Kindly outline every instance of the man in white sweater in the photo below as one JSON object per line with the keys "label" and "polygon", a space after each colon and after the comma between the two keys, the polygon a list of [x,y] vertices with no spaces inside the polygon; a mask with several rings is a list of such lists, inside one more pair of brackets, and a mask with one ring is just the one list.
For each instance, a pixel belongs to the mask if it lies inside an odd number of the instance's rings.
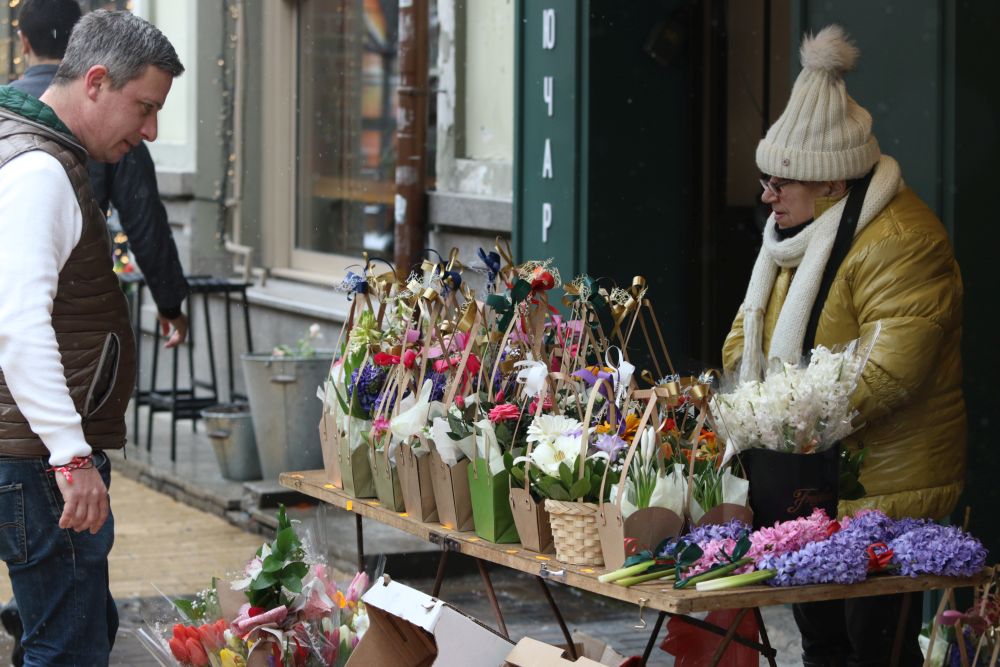
{"label": "man in white sweater", "polygon": [[114,538],[108,491],[110,468],[104,450],[123,447],[125,439],[124,413],[134,382],[134,347],[126,304],[110,265],[110,244],[103,216],[89,186],[86,157],[114,163],[139,142],[156,140],[158,111],[163,107],[173,79],[184,71],[169,41],[155,27],[129,13],[98,11],[78,22],[51,88],[39,100],[12,89],[0,90],[0,379],[0,556],[6,561],[24,626],[25,665],[106,665],[117,628],[117,612],[108,588],[107,556]]}

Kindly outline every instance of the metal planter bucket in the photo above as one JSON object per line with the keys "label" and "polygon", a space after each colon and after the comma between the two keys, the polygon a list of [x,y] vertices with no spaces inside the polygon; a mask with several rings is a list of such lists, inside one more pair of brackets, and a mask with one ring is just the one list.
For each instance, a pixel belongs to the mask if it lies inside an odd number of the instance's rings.
{"label": "metal planter bucket", "polygon": [[201,415],[205,421],[222,476],[227,479],[239,481],[256,480],[261,478],[260,464],[249,407],[246,403],[216,405],[202,410]]}
{"label": "metal planter bucket", "polygon": [[247,392],[249,399],[263,479],[276,479],[281,472],[319,469],[323,468],[322,448],[316,424],[320,421],[323,409],[322,401],[316,399],[316,390],[326,379],[333,357],[332,351],[318,351],[316,356],[307,358],[274,357],[267,353],[245,354],[241,356]]}

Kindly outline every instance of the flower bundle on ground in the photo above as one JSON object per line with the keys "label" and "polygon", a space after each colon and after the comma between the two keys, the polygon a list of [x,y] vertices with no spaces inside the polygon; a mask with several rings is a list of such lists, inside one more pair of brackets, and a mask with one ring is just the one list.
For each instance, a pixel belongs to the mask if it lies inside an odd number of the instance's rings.
{"label": "flower bundle on ground", "polygon": [[282,667],[328,667],[344,665],[368,626],[367,614],[360,599],[369,584],[367,574],[359,572],[345,590],[340,590],[324,562],[303,545],[282,506],[278,516],[278,531],[273,541],[263,545],[247,564],[241,577],[229,582],[213,581],[212,587],[197,596],[195,600],[174,600],[175,607],[186,622],[173,625],[168,640],[154,632],[140,631],[140,641],[164,664],[199,667],[245,667],[255,655],[261,663]]}

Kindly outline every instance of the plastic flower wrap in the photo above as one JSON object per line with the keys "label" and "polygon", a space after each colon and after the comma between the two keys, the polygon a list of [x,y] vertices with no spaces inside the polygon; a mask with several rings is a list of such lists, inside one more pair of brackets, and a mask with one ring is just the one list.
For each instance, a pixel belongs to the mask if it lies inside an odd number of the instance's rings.
{"label": "plastic flower wrap", "polygon": [[710,402],[717,429],[727,444],[724,462],[739,450],[758,448],[806,454],[825,450],[853,432],[852,420],[857,414],[850,401],[874,340],[862,346],[856,340],[837,352],[821,346],[813,350],[808,363],[800,365],[776,362],[769,368],[763,381],[748,381],[740,383],[727,392],[715,395]]}
{"label": "plastic flower wrap", "polygon": [[185,622],[172,625],[165,639],[161,630],[142,628],[137,633],[139,640],[154,656],[159,664],[175,664],[184,667],[245,667],[249,664],[266,664],[283,667],[339,667],[344,665],[368,626],[367,613],[360,599],[368,584],[368,576],[362,572],[343,590],[338,589],[331,571],[316,553],[317,547],[309,540],[302,542],[281,506],[278,517],[278,530],[274,541],[263,545],[247,564],[241,576],[229,582],[219,582],[192,601],[176,599],[173,603]]}

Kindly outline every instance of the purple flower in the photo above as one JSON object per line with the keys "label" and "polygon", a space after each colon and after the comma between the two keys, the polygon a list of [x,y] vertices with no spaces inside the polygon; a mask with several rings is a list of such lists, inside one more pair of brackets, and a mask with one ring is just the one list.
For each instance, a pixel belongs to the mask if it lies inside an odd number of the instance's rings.
{"label": "purple flower", "polygon": [[758,569],[773,569],[778,574],[767,583],[776,586],[786,586],[828,583],[848,584],[863,581],[867,576],[868,560],[867,547],[876,542],[887,542],[898,534],[898,524],[880,511],[863,512],[845,521],[842,529],[825,540],[808,543],[800,550],[777,555],[765,554],[757,563]]}
{"label": "purple flower", "polygon": [[444,373],[433,372],[428,376],[432,381],[432,387],[429,401],[441,401],[444,397],[448,378]]}
{"label": "purple flower", "polygon": [[387,373],[383,367],[372,365],[367,365],[363,368],[354,370],[351,375],[347,390],[349,400],[354,400],[355,388],[357,389],[357,403],[361,410],[369,415],[376,406],[376,401],[386,381]]}
{"label": "purple flower", "polygon": [[694,528],[686,535],[682,538],[685,542],[703,545],[714,540],[723,540],[728,539],[737,540],[745,533],[750,533],[750,527],[745,523],[737,519],[733,519],[726,524],[709,524]]}
{"label": "purple flower", "polygon": [[619,453],[628,447],[628,443],[624,440],[616,433],[604,433],[598,435],[593,447],[599,451],[607,453],[611,461],[617,460]]}
{"label": "purple flower", "polygon": [[988,553],[980,541],[955,526],[944,526],[928,523],[904,533],[889,543],[889,547],[893,552],[893,563],[899,565],[901,574],[915,577],[923,574],[963,577],[971,576],[982,570]]}

